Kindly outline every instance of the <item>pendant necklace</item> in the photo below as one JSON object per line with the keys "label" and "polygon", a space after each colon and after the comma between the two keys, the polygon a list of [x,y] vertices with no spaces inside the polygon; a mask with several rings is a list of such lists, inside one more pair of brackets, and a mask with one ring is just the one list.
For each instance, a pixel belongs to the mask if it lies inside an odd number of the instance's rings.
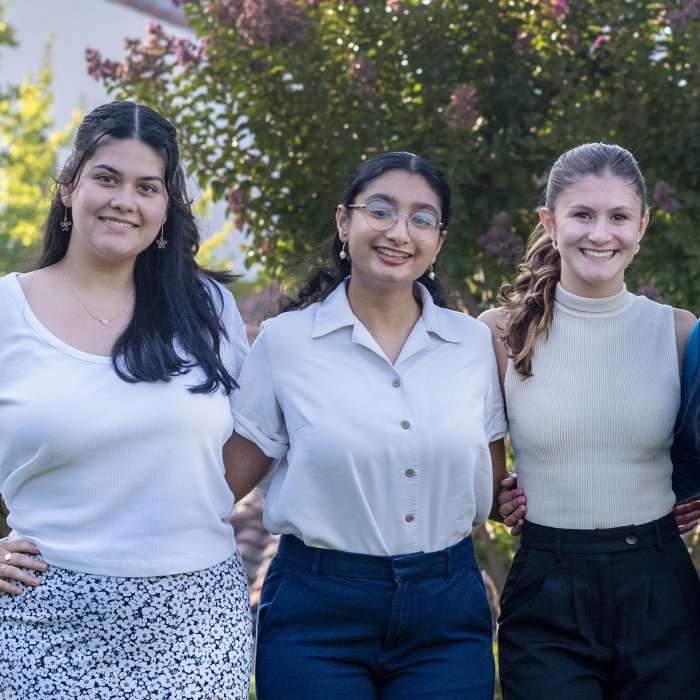
{"label": "pendant necklace", "polygon": [[123,315],[133,295],[133,290],[129,291],[124,300],[117,314],[109,318],[101,318],[93,314],[77,293],[72,284],[65,270],[63,261],[61,261],[60,266],[68,288],[71,293],[90,317],[104,326],[108,326],[113,321]]}

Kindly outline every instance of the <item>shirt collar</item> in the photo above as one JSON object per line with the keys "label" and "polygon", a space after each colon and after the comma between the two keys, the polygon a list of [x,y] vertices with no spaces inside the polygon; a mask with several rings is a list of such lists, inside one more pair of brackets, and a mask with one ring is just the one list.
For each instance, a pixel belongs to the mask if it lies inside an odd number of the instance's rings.
{"label": "shirt collar", "polygon": [[[321,337],[341,328],[355,325],[357,319],[353,313],[347,298],[346,285],[345,280],[321,303],[316,314],[312,335],[313,338]],[[435,304],[428,290],[420,283],[416,283],[421,297],[422,307],[421,321],[427,333],[435,334],[445,342],[458,343],[462,342],[463,338],[451,322],[450,314]]]}

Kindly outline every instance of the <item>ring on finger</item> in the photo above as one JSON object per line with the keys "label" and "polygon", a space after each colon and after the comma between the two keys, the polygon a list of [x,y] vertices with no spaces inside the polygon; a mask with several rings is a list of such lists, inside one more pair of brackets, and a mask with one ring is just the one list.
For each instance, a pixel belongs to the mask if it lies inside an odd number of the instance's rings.
{"label": "ring on finger", "polygon": [[3,557],[5,562],[9,564],[11,560],[12,553],[11,552],[7,552]]}

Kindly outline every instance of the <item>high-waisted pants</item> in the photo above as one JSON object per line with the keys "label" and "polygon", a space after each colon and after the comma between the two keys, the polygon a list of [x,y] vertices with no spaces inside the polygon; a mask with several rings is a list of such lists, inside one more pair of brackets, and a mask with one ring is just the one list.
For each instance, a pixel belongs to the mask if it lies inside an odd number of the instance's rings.
{"label": "high-waisted pants", "polygon": [[521,542],[502,595],[499,625],[499,669],[504,700],[692,700],[700,699],[700,582],[672,514],[643,525],[600,530],[574,530],[545,527],[526,521]]}
{"label": "high-waisted pants", "polygon": [[279,551],[273,560],[262,589],[258,620],[256,660],[256,689],[259,700],[370,700],[404,700],[408,698],[452,700],[492,700],[495,674],[492,650],[492,621],[481,574],[475,559],[471,538],[438,552],[382,557],[308,547],[294,536],[282,536]]}

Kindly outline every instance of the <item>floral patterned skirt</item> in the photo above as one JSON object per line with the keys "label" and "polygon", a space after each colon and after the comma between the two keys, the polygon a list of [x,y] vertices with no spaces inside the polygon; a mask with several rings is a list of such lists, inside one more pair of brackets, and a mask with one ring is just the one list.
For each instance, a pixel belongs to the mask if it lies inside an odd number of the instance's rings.
{"label": "floral patterned skirt", "polygon": [[90,575],[53,567],[41,576],[42,585],[35,589],[28,587],[17,598],[0,594],[0,699],[40,698],[48,700],[89,699],[148,699],[247,700],[251,665],[251,619],[246,578],[239,553],[230,559],[206,570],[163,577],[130,578]]}

